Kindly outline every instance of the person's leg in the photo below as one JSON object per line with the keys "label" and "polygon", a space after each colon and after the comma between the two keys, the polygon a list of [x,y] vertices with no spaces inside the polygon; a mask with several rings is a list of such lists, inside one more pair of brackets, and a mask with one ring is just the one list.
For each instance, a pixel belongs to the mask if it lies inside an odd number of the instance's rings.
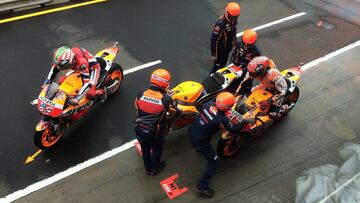
{"label": "person's leg", "polygon": [[151,172],[152,167],[151,154],[151,147],[150,142],[149,135],[145,135],[138,131],[141,131],[139,130],[135,130],[137,136],[137,140],[139,141],[141,147],[143,162],[144,160],[144,165],[146,172]]}
{"label": "person's leg", "polygon": [[157,170],[161,167],[160,163],[162,155],[164,142],[164,135],[161,133],[159,133],[156,138],[155,136],[151,141],[152,157],[151,155],[153,169],[156,171]]}
{"label": "person's leg", "polygon": [[222,53],[221,55],[220,53],[217,59],[217,60],[214,61],[214,64],[212,69],[210,73],[210,74],[214,73],[219,69],[225,67],[225,65],[226,65],[229,53]]}
{"label": "person's leg", "polygon": [[205,170],[198,183],[198,189],[203,190],[205,190],[209,188],[209,183],[211,178],[214,176],[218,166],[218,156],[216,155],[214,150],[210,144],[211,143],[207,143],[200,146],[196,147],[196,150],[206,158],[208,162]]}

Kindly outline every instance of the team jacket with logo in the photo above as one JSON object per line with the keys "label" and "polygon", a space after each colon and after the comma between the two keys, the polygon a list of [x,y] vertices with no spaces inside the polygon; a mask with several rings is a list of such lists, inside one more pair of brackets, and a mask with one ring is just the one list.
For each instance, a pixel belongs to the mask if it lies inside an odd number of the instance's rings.
{"label": "team jacket with logo", "polygon": [[253,58],[261,55],[261,54],[258,48],[254,45],[246,50],[244,48],[243,42],[241,41],[239,42],[238,42],[234,51],[231,58],[231,63],[239,67],[246,68],[248,64]]}
{"label": "team jacket with logo", "polygon": [[163,127],[165,126],[165,115],[169,108],[174,108],[175,106],[171,97],[167,95],[165,91],[158,87],[154,86],[150,86],[150,88],[140,91],[135,101],[135,106],[137,110],[137,117],[134,124],[138,127],[156,131],[156,133]]}
{"label": "team jacket with logo", "polygon": [[200,137],[198,138],[201,139],[211,139],[212,135],[219,131],[221,125],[225,127],[225,129],[229,130],[230,131],[238,131],[242,128],[245,123],[244,119],[241,123],[233,124],[230,120],[225,114],[224,112],[216,108],[215,104],[212,100],[203,104],[202,107],[193,124],[191,125],[190,130]]}
{"label": "team jacket with logo", "polygon": [[233,46],[236,42],[236,21],[234,22],[230,22],[225,16],[221,16],[215,23],[212,31],[211,42],[211,55],[213,56],[217,56],[218,58],[218,54],[227,53],[225,52],[230,52]]}
{"label": "team jacket with logo", "polygon": [[[82,94],[86,89],[91,87],[92,88],[96,89],[96,87],[100,74],[100,70],[101,72],[100,66],[96,59],[86,50],[82,48],[74,47],[71,49],[74,53],[76,58],[76,63],[75,67],[66,74],[68,75],[74,72],[74,71],[79,72],[80,72],[82,77],[84,81],[84,84],[82,88],[78,94]],[[47,80],[52,81],[60,71],[55,64],[51,66],[51,70],[47,78]]]}

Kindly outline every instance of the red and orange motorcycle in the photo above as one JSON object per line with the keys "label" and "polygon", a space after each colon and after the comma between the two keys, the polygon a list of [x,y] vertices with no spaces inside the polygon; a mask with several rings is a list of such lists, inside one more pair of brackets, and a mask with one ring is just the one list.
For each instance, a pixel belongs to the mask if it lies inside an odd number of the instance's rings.
{"label": "red and orange motorcycle", "polygon": [[226,157],[233,156],[243,144],[246,140],[250,140],[255,138],[262,134],[273,124],[275,120],[282,120],[294,107],[299,97],[300,90],[297,85],[300,81],[302,72],[301,68],[302,64],[299,66],[283,70],[281,73],[285,78],[288,84],[288,90],[282,104],[285,104],[289,106],[289,110],[286,112],[279,118],[274,119],[268,115],[270,104],[264,105],[268,102],[263,102],[273,97],[273,93],[264,89],[258,89],[251,93],[248,98],[244,98],[241,96],[236,97],[237,101],[227,115],[234,122],[238,122],[245,118],[253,118],[254,123],[245,125],[238,133],[234,133],[224,130],[217,145],[217,151],[220,156]]}
{"label": "red and orange motorcycle", "polygon": [[[96,102],[87,98],[86,96],[79,96],[78,94],[83,85],[83,81],[80,73],[71,70],[57,82],[53,82],[49,85],[44,86],[37,99],[32,102],[33,105],[36,105],[41,115],[41,120],[36,124],[34,139],[34,144],[40,149],[47,150],[53,147],[61,138],[64,134],[66,129],[72,122],[81,118],[91,109]],[[115,45],[98,52],[95,57],[100,64],[101,68],[101,72],[99,80],[98,87],[105,87],[105,88],[109,97],[118,91],[123,80],[123,70],[121,66],[114,62],[116,56],[119,51],[117,47],[117,42]],[[79,101],[75,104],[72,100],[76,98]]]}

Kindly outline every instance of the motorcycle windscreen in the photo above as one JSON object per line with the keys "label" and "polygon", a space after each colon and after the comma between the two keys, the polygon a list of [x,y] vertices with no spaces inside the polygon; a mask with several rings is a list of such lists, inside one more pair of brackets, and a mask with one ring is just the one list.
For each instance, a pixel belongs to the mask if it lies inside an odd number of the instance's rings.
{"label": "motorcycle windscreen", "polygon": [[67,95],[74,96],[78,95],[78,94],[81,89],[83,85],[83,82],[80,73],[74,73],[70,75],[66,77],[66,78],[61,84],[59,87],[59,89],[67,94]]}

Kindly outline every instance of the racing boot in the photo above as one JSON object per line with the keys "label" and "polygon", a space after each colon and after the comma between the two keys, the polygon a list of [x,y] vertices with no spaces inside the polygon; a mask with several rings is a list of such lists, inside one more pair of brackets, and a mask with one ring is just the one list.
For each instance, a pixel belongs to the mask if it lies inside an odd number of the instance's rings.
{"label": "racing boot", "polygon": [[209,197],[210,197],[214,195],[215,195],[215,190],[214,190],[210,188],[205,189],[201,189],[198,187],[196,187],[195,191],[201,194],[202,195]]}

